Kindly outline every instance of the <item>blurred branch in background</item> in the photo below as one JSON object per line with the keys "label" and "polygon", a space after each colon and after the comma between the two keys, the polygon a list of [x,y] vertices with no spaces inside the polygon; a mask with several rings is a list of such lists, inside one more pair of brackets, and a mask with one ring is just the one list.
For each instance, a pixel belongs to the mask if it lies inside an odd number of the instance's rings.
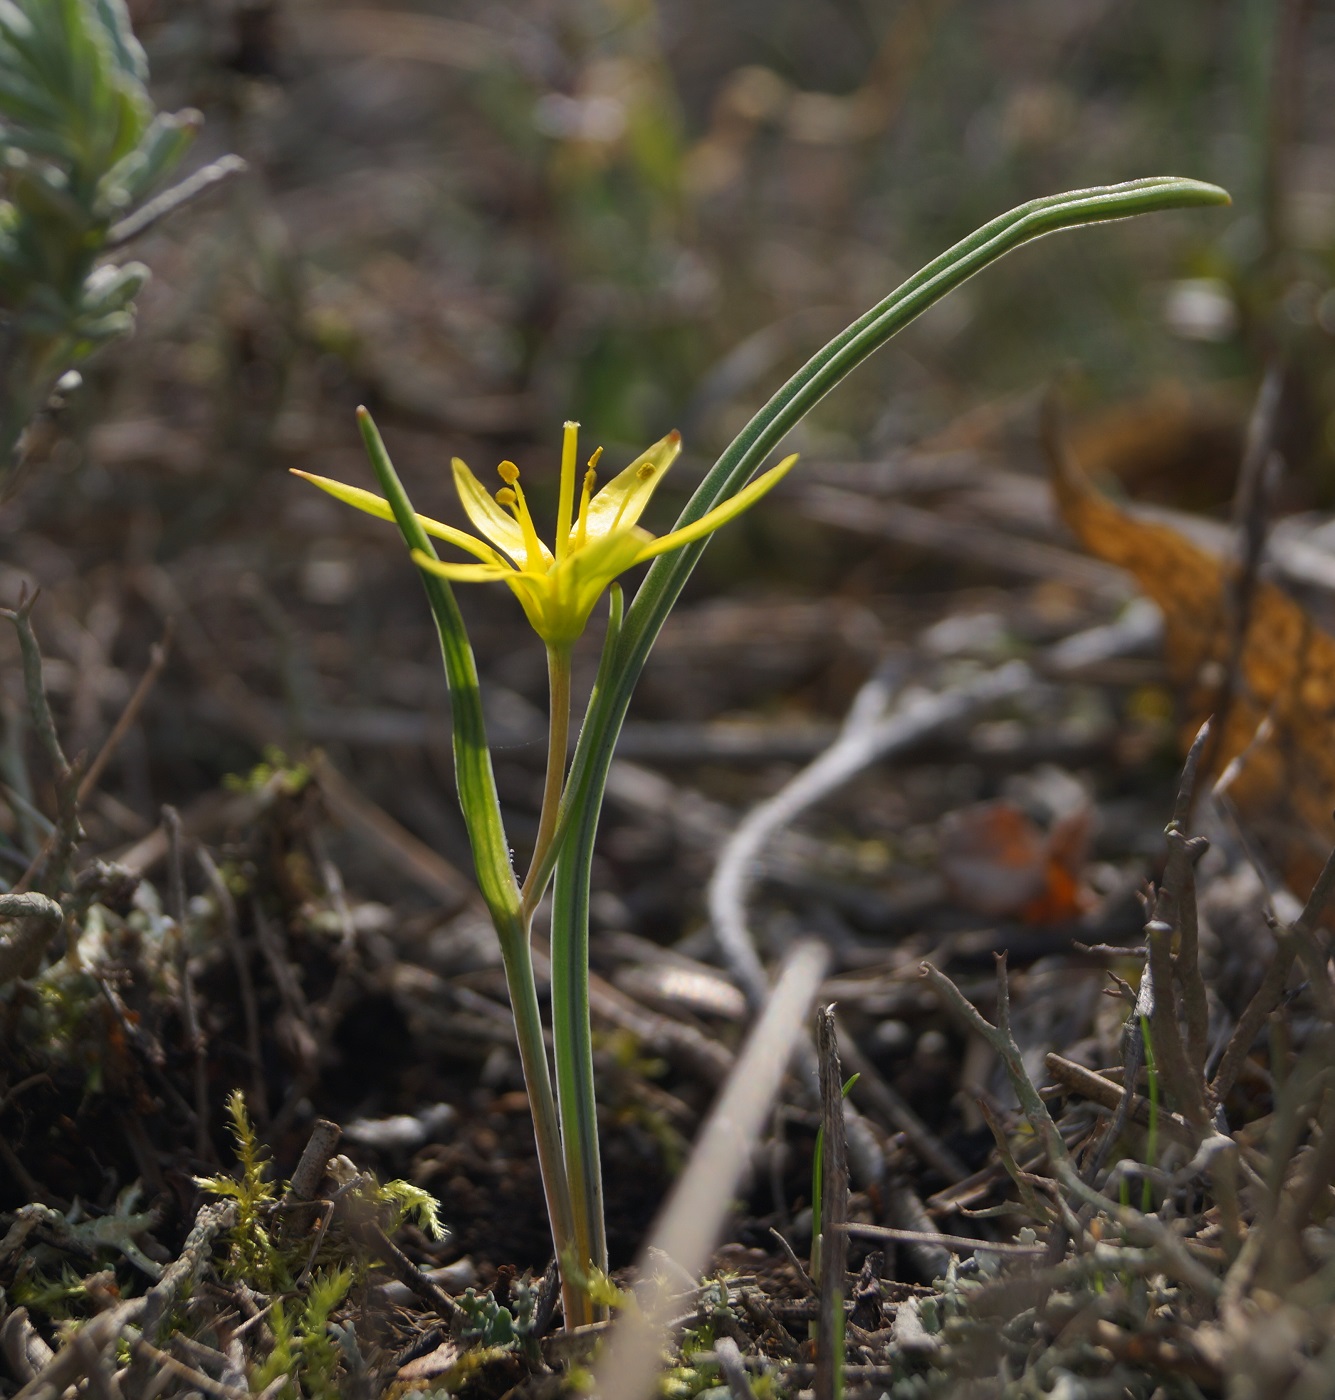
{"label": "blurred branch in background", "polygon": [[133,323],[133,299],[149,275],[143,264],[101,262],[102,254],[122,246],[193,197],[244,167],[234,156],[213,164],[154,199],[149,199],[185,155],[203,119],[198,112],[156,113],[146,88],[147,64],[121,0],[8,0],[0,9],[0,284],[0,480],[6,493],[15,486],[24,454],[19,444],[26,427],[57,390],[78,384],[74,368],[100,347],[128,333]]}

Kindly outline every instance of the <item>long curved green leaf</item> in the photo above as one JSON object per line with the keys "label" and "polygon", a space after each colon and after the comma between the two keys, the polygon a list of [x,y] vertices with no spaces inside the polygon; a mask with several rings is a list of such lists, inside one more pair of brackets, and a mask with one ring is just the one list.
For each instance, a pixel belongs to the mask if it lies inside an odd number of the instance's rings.
{"label": "long curved green leaf", "polygon": [[[552,991],[565,1145],[574,1197],[584,1191],[587,1211],[600,1210],[599,1186],[587,1179],[597,1163],[595,1116],[587,990],[590,871],[599,816],[614,749],[635,686],[656,637],[707,544],[706,538],[656,560],[638,591],[618,637],[607,682],[594,693],[582,728],[567,788],[569,826],[557,862],[552,931],[553,978]],[[1225,190],[1193,180],[1163,177],[1046,197],[1021,206],[987,224],[922,269],[813,356],[744,427],[702,482],[673,528],[686,527],[742,488],[786,435],[816,403],[861,362],[928,307],[1008,251],[1057,230],[1161,210],[1228,204]]]}
{"label": "long curved green leaf", "polygon": [[[510,860],[488,744],[475,659],[452,591],[446,581],[424,570],[419,570],[436,623],[449,686],[457,785],[470,836],[479,888],[499,931],[520,921],[519,891]],[[433,557],[437,556],[408,499],[369,412],[359,408],[358,423],[371,464],[407,547]]]}
{"label": "long curved green leaf", "polygon": [[[827,344],[787,381],[734,439],[699,486],[673,528],[683,528],[741,488],[804,415],[860,363],[927,308],[1001,256],[1026,243],[1059,230],[1165,210],[1229,204],[1228,192],[1212,184],[1175,177],[1154,178],[1066,193],[1031,201],[993,220],[934,260]],[[705,539],[655,560],[628,610],[619,642],[613,681],[596,699],[598,710],[583,727],[571,777],[572,801],[597,785],[600,799],[605,774],[633,689],[657,634],[709,541]],[[587,823],[574,821],[565,849],[573,856],[583,843],[574,828]]]}

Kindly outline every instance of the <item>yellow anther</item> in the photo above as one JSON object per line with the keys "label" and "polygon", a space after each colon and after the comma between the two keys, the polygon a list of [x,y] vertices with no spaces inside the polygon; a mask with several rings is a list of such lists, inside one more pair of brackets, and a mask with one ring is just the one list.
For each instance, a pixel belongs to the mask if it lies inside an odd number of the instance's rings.
{"label": "yellow anther", "polygon": [[649,480],[655,475],[656,467],[654,463],[646,462],[638,469],[637,475],[640,480],[645,481]]}
{"label": "yellow anther", "polygon": [[603,454],[603,448],[600,444],[593,452],[588,462],[587,466],[590,471],[594,470],[597,466]]}
{"label": "yellow anther", "polygon": [[596,484],[596,463],[601,453],[601,447],[593,454],[583,479],[582,487],[575,528],[575,548],[582,548],[587,540],[588,515],[590,503]]}
{"label": "yellow anther", "polygon": [[502,506],[507,508],[516,506],[517,496],[514,490],[508,487],[504,487],[496,492],[495,500]]}
{"label": "yellow anther", "polygon": [[500,477],[508,486],[512,486],[518,481],[520,473],[516,463],[506,460],[499,464],[497,470]]}

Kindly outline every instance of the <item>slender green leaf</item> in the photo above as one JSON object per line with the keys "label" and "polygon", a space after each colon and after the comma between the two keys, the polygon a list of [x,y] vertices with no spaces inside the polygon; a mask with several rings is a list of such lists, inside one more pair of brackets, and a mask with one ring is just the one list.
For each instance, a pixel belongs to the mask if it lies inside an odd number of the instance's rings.
{"label": "slender green leaf", "polygon": [[[563,1120],[572,1190],[585,1193],[585,1212],[601,1213],[600,1188],[587,1180],[597,1163],[587,985],[590,876],[598,821],[615,745],[636,683],[659,631],[707,544],[708,537],[658,559],[649,570],[621,627],[607,684],[592,696],[568,781],[568,829],[557,859],[553,923],[553,1012],[562,1100],[579,1106]],[[674,528],[685,528],[740,490],[811,408],[861,362],[927,308],[1009,250],[1061,229],[1161,210],[1227,204],[1229,196],[1220,188],[1191,180],[1163,177],[1042,198],[1000,216],[934,260],[812,357],[743,428],[695,492]]]}

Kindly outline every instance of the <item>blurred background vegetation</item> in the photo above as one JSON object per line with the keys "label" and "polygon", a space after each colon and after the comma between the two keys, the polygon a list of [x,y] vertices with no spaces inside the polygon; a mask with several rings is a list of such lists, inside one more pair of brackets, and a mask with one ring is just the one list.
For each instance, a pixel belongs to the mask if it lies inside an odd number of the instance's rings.
{"label": "blurred background vegetation", "polygon": [[[143,239],[134,251],[152,269],[134,338],[104,352],[35,448],[40,472],[4,512],[4,594],[28,578],[54,594],[52,684],[77,700],[72,749],[106,731],[167,616],[177,619],[177,652],[142,733],[124,747],[106,835],[129,839],[165,799],[180,800],[251,764],[261,742],[356,742],[317,718],[336,707],[439,710],[443,693],[424,608],[391,533],[354,519],[286,476],[291,465],[366,484],[351,412],[371,406],[422,509],[449,511],[448,458],[458,453],[480,471],[513,456],[538,494],[555,476],[560,421],[577,416],[615,464],[674,425],[685,432],[684,489],[779,381],[836,330],[944,247],[1002,210],[1038,194],[1154,173],[1191,174],[1231,189],[1232,210],[1138,220],[1028,248],[935,308],[811,415],[794,444],[806,466],[891,462],[923,447],[964,446],[1040,475],[1032,405],[1054,372],[1076,370],[1071,393],[1131,491],[1194,508],[1227,509],[1241,425],[1266,365],[1286,367],[1284,508],[1319,508],[1335,495],[1335,16],[1302,0],[1095,0],[1076,6],[1057,0],[485,0],[388,5],[307,0],[129,0],[160,108],[200,107],[207,119],[191,162],[240,153],[251,172]],[[974,566],[816,526],[791,501],[750,517],[719,540],[692,589],[840,598],[896,629],[896,602],[974,578]],[[443,749],[436,752],[439,793],[419,793],[420,759],[381,738],[357,760],[362,779],[422,836],[460,853]],[[541,696],[541,663],[504,591],[469,598],[486,680],[518,703]],[[725,685],[696,708],[714,714],[804,681],[770,659],[755,687]],[[807,691],[801,702],[837,708],[877,648],[863,641],[838,683]]]}

